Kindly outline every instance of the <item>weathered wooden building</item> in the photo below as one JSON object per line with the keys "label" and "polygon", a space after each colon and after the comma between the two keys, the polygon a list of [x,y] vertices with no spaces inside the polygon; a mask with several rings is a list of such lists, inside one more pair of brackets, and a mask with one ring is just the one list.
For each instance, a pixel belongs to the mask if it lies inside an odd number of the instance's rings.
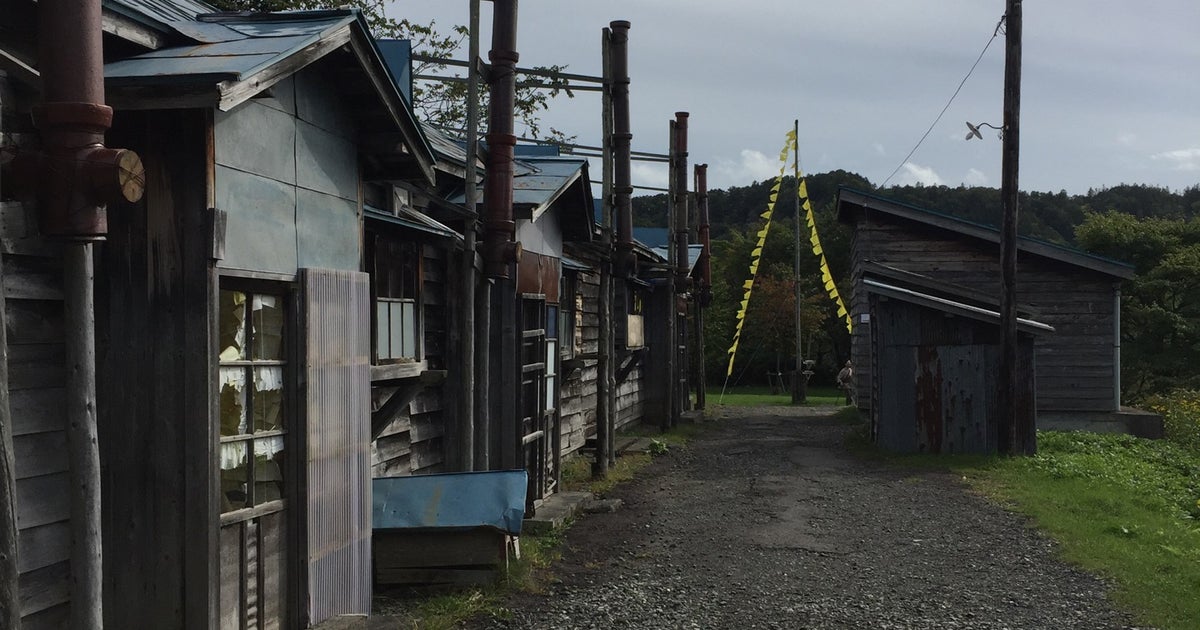
{"label": "weathered wooden building", "polygon": [[[1055,332],[1037,335],[1034,341],[1037,409],[1040,427],[1058,426],[1081,417],[1120,424],[1132,416],[1120,412],[1120,283],[1135,273],[1131,266],[1074,249],[1022,237],[1018,243],[1017,299],[1019,315],[1051,326]],[[998,311],[1000,279],[998,229],[855,190],[842,189],[837,200],[839,221],[852,226],[850,304],[854,325],[852,348],[858,405],[868,410],[874,403],[872,378],[874,361],[871,339],[875,329],[865,282],[872,278],[949,286],[958,295],[969,296],[972,304]]]}
{"label": "weathered wooden building", "polygon": [[[369,453],[371,369],[421,346],[406,319],[419,304],[408,292],[421,280],[422,255],[374,227],[364,240],[365,187],[371,180],[432,183],[433,155],[358,12],[328,11],[273,15],[196,15],[210,8],[196,3],[129,3],[109,5],[108,99],[117,111],[109,142],[138,151],[147,166],[143,201],[109,209],[109,234],[97,257],[98,416],[102,471],[105,616],[110,627],[301,627],[336,614],[369,612]],[[5,265],[4,280],[40,288],[5,304],[11,322],[8,348],[22,348],[8,385],[17,400],[12,413],[28,430],[20,437],[17,509],[20,515],[24,627],[63,627],[69,607],[69,511],[63,497],[72,474],[61,444],[61,292],[55,280],[57,248],[39,238],[29,205],[7,202],[6,240],[23,243],[18,259]],[[37,100],[36,82],[6,79],[5,130]],[[27,41],[4,42],[15,59],[28,59]],[[363,140],[377,134],[397,138],[387,145]],[[379,320],[399,322],[384,335]]]}
{"label": "weathered wooden building", "polygon": [[[977,305],[950,287],[930,281],[915,283],[867,276],[860,286],[867,295],[867,311],[871,323],[870,352],[871,399],[869,405],[873,440],[890,451],[910,453],[991,453],[997,451],[999,407],[996,384],[1001,352],[999,313]],[[1019,427],[1033,427],[1036,416],[1034,369],[1019,371],[1013,404]],[[1054,332],[1050,326],[1026,319],[1018,319],[1018,361],[1022,366],[1034,367],[1034,335]],[[1033,435],[1021,435],[1017,441],[1023,444],[1033,439]]]}

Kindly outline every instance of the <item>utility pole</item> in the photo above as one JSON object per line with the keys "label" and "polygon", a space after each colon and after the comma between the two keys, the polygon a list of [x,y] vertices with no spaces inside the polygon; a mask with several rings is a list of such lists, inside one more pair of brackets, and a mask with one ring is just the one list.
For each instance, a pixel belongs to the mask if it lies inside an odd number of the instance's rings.
{"label": "utility pole", "polygon": [[[477,406],[476,369],[476,301],[478,276],[475,265],[476,253],[476,218],[468,217],[464,222],[464,245],[461,264],[462,280],[460,350],[460,388],[458,400],[460,414],[461,450],[460,470],[473,471],[478,466],[485,469],[486,465],[478,455],[476,442],[475,410],[486,408]],[[467,120],[466,126],[465,205],[472,213],[477,212],[476,193],[476,164],[479,110],[478,103],[479,81],[476,62],[479,52],[480,0],[470,0],[469,19],[469,48]]]}
{"label": "utility pole", "polygon": [[1001,323],[1002,331],[999,393],[1000,411],[998,451],[1008,454],[1030,454],[1036,449],[1033,423],[1034,417],[1017,408],[1016,401],[1017,346],[1016,285],[1017,253],[1017,229],[1019,194],[1018,181],[1022,14],[1021,0],[1007,0],[1005,18],[1006,48],[1003,117],[1003,136],[1001,190],[1003,213],[1001,236]]}
{"label": "utility pole", "polygon": [[801,204],[799,191],[800,179],[798,144],[798,118],[794,122],[794,142],[793,146],[794,154],[794,183],[796,187],[796,193],[794,197],[795,211],[794,248],[794,275],[793,279],[795,306],[794,310],[795,322],[795,362],[792,381],[792,404],[806,403],[806,383],[804,378],[803,369],[801,318],[801,292],[800,277],[801,255]]}
{"label": "utility pole", "polygon": [[608,475],[610,455],[609,449],[611,417],[610,396],[611,384],[609,379],[612,347],[613,295],[612,287],[613,257],[612,237],[614,221],[613,216],[613,128],[612,31],[605,27],[602,31],[602,64],[604,80],[604,89],[602,95],[602,231],[604,242],[605,256],[600,260],[599,295],[596,424],[597,428],[595,454],[592,470],[594,478],[604,478]]}

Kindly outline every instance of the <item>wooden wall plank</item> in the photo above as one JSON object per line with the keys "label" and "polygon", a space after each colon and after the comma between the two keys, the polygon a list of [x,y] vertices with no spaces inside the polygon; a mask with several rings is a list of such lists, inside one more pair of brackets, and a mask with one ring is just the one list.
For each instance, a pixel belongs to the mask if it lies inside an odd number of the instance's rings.
{"label": "wooden wall plank", "polygon": [[22,479],[17,482],[17,503],[19,507],[18,524],[20,529],[24,529],[66,520],[70,517],[69,501],[70,485],[70,475],[64,472],[45,476]]}
{"label": "wooden wall plank", "polygon": [[61,431],[65,429],[64,391],[62,387],[33,389],[19,389],[10,392],[10,408],[14,423],[14,436],[51,431]]}
{"label": "wooden wall plank", "polygon": [[19,534],[20,553],[18,559],[20,573],[26,573],[68,560],[70,555],[70,524],[64,520],[56,523],[22,529]]}
{"label": "wooden wall plank", "polygon": [[21,575],[20,600],[22,616],[30,615],[67,602],[69,598],[69,562],[61,562]]}
{"label": "wooden wall plank", "polygon": [[69,470],[67,451],[67,441],[65,432],[61,431],[31,433],[13,437],[13,442],[16,458],[16,472],[18,480],[39,476],[65,472]]}

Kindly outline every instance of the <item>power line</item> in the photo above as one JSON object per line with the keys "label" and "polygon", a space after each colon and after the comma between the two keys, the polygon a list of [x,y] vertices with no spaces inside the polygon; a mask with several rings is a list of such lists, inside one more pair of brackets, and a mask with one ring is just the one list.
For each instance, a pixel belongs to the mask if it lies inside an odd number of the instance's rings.
{"label": "power line", "polygon": [[992,36],[988,40],[972,66],[957,87],[944,107],[913,148],[880,186],[881,189],[886,186],[891,180],[908,161],[932,131],[948,109],[978,65],[986,52],[999,33],[1004,23],[1005,19],[1003,15],[998,22]]}

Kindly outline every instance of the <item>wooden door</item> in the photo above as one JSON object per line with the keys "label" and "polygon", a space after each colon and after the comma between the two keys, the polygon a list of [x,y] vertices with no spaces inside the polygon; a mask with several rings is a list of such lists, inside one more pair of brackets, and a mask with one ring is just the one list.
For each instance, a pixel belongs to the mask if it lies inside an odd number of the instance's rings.
{"label": "wooden door", "polygon": [[523,463],[529,478],[526,505],[527,514],[533,514],[541,500],[554,491],[556,483],[554,435],[557,430],[556,411],[558,366],[556,343],[548,343],[547,307],[542,296],[524,295],[521,302],[520,351],[517,436]]}
{"label": "wooden door", "polygon": [[224,630],[288,628],[286,607],[289,539],[287,507],[293,484],[287,463],[294,421],[293,405],[287,394],[289,377],[287,323],[289,319],[288,296],[280,286],[222,287],[219,297],[219,378],[220,442],[218,453],[221,493],[219,545],[220,561],[220,627]]}

